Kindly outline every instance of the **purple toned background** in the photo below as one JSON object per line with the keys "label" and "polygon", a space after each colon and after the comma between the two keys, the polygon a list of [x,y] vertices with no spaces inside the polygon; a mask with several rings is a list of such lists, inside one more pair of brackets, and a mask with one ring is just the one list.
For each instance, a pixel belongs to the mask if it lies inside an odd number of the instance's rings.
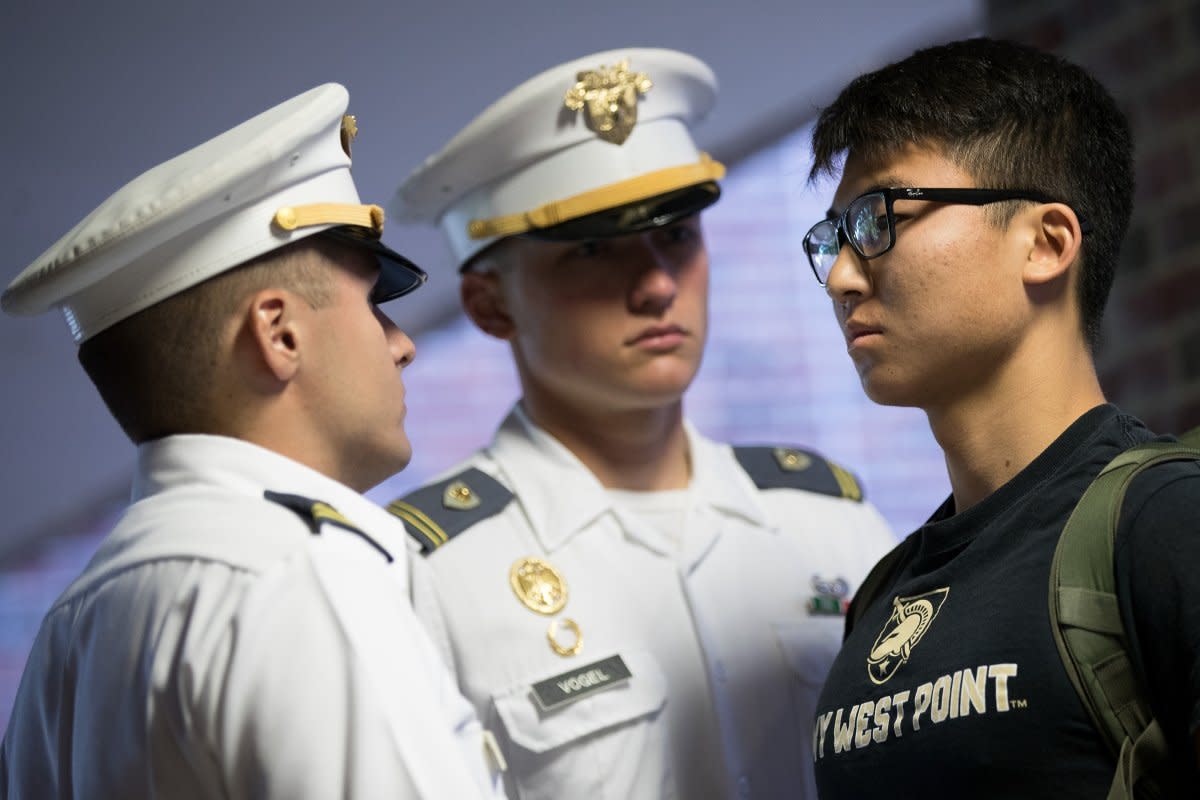
{"label": "purple toned background", "polygon": [[[710,340],[702,369],[685,402],[688,415],[706,435],[737,443],[799,444],[819,451],[856,471],[873,500],[899,533],[909,531],[928,515],[948,491],[941,457],[920,411],[876,407],[864,398],[823,292],[814,281],[800,251],[802,235],[828,204],[828,190],[807,187],[808,145],[806,128],[743,160],[728,174],[722,200],[705,214],[705,231],[712,259]],[[409,430],[416,454],[410,467],[371,492],[372,497],[384,503],[461,459],[486,441],[519,393],[506,345],[479,334],[462,316],[416,336],[419,357],[406,373]],[[82,566],[120,513],[119,501],[98,506],[93,517],[0,568],[0,725],[6,725],[19,676],[42,613]],[[403,327],[404,300],[388,309]]]}

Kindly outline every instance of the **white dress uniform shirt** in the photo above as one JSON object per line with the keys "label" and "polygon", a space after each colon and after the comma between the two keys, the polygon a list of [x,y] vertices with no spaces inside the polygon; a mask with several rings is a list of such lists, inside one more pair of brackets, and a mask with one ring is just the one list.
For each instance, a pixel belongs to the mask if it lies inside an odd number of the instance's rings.
{"label": "white dress uniform shirt", "polygon": [[[792,488],[760,490],[726,445],[711,442],[687,427],[692,474],[689,490],[622,504],[623,492],[608,492],[571,452],[528,420],[518,405],[489,445],[450,475],[470,466],[496,479],[516,497],[412,564],[414,604],[486,726],[497,733],[507,760],[506,789],[512,798],[635,798],[815,797],[810,744],[816,697],[841,640],[843,621],[837,610],[872,565],[895,543],[884,521],[870,504]],[[528,608],[510,582],[510,566],[527,556],[545,560],[562,576],[567,596],[561,611],[547,615]],[[631,676],[571,702],[546,707],[532,687],[549,678],[566,694],[595,682],[591,664],[618,655]],[[574,641],[567,619],[578,625],[583,647],[577,655],[559,656],[547,640],[551,623],[562,647]],[[817,596],[833,614],[811,613]],[[686,520],[673,535],[663,535],[671,520]],[[603,679],[612,671],[608,662],[599,667]]]}
{"label": "white dress uniform shirt", "polygon": [[[355,492],[287,458],[237,439],[188,434],[141,446],[131,506],[86,569],[49,610],[33,648],[0,755],[0,796],[19,798],[455,798],[500,796],[499,781],[487,764],[482,729],[411,610],[407,594],[407,550],[397,521]],[[358,530],[309,518],[264,497],[264,489],[302,495],[328,503]]]}

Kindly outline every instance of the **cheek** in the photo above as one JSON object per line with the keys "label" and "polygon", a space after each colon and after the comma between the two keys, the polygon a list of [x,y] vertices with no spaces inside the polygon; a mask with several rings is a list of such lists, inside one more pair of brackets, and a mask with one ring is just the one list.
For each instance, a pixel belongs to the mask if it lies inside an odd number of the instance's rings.
{"label": "cheek", "polygon": [[710,260],[707,248],[699,247],[680,263],[678,273],[683,280],[693,280],[707,286],[710,272]]}
{"label": "cheek", "polygon": [[694,295],[699,302],[706,303],[710,277],[707,259],[704,259],[703,263],[681,274],[680,281],[685,290]]}
{"label": "cheek", "polygon": [[702,254],[696,260],[681,267],[676,276],[678,291],[676,302],[700,309],[702,312],[707,309],[709,285],[710,279],[709,262],[707,256]]}
{"label": "cheek", "polygon": [[874,290],[884,305],[911,319],[915,335],[929,335],[945,329],[960,331],[974,327],[981,317],[989,317],[1008,305],[1010,292],[999,269],[993,269],[994,253],[988,236],[978,236],[965,245],[962,232],[945,226],[928,234],[923,230],[922,246],[893,251],[898,257],[890,260],[886,269],[876,272]]}
{"label": "cheek", "polygon": [[394,365],[391,354],[387,334],[381,321],[373,315],[369,320],[364,320],[357,338],[361,345],[364,356],[369,356],[372,363]]}
{"label": "cheek", "polygon": [[540,308],[527,307],[523,316],[516,320],[517,330],[514,344],[523,354],[528,363],[540,369],[554,368],[586,360],[589,348],[589,337],[595,338],[597,331],[603,329],[602,320],[597,319],[593,308],[583,304],[565,305],[560,299]]}

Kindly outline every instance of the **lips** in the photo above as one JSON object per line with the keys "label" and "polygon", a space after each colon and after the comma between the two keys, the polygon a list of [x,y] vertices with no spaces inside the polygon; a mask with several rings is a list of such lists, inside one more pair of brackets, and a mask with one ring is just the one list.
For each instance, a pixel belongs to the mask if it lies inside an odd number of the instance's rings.
{"label": "lips", "polygon": [[668,324],[652,326],[641,331],[624,342],[625,346],[646,346],[676,344],[688,335],[686,330],[679,325]]}
{"label": "lips", "polygon": [[852,347],[866,337],[882,334],[882,328],[878,326],[863,323],[855,321],[847,321],[844,325],[844,330],[845,336],[848,346]]}

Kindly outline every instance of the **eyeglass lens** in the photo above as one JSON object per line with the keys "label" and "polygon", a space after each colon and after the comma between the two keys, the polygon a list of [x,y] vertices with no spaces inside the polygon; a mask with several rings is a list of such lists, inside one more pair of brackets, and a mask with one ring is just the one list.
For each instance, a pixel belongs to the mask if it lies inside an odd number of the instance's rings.
{"label": "eyeglass lens", "polygon": [[805,241],[807,255],[819,281],[825,283],[840,250],[838,229],[844,219],[846,233],[854,249],[865,258],[870,258],[887,251],[891,245],[892,232],[888,220],[885,196],[880,193],[871,193],[855,199],[847,209],[841,220],[823,220],[813,227]]}
{"label": "eyeglass lens", "polygon": [[884,252],[891,246],[891,230],[889,226],[885,199],[882,194],[872,193],[859,198],[850,205],[846,219],[847,234],[853,246],[865,258],[871,258]]}

